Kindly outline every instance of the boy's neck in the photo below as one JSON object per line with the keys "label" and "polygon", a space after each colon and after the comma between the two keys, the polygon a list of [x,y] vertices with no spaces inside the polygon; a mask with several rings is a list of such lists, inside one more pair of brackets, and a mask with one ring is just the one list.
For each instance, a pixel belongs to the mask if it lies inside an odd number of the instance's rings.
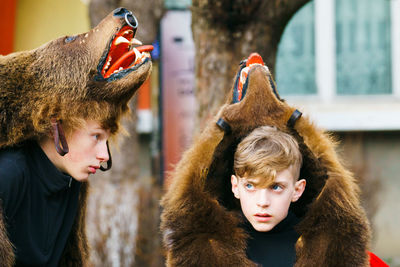
{"label": "boy's neck", "polygon": [[42,138],[38,143],[41,148],[49,160],[59,169],[60,164],[59,161],[60,161],[59,157],[60,157],[56,150],[55,149],[53,139],[45,137],[47,138]]}

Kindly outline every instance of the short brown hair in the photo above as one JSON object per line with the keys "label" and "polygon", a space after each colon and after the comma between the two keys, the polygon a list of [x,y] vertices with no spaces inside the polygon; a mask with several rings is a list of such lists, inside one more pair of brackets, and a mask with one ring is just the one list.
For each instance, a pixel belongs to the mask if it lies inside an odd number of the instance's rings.
{"label": "short brown hair", "polygon": [[[62,120],[64,131],[69,132],[69,133],[77,129],[82,127],[84,120],[90,120],[95,121],[100,124],[103,129],[110,130],[111,135],[117,133],[120,127],[119,122],[120,117],[123,112],[122,112],[115,107],[106,102],[96,101],[88,101],[85,103],[81,103],[78,105],[73,107],[75,114],[69,114],[69,111],[61,111],[60,116],[66,118]],[[73,106],[73,104],[70,105]]]}
{"label": "short brown hair", "polygon": [[240,177],[267,178],[267,181],[259,181],[264,183],[275,179],[277,173],[290,167],[297,172],[299,172],[302,162],[302,158],[297,141],[290,135],[277,129],[278,128],[267,126],[262,126],[254,130],[240,142],[234,156],[234,170],[236,175]]}
{"label": "short brown hair", "polygon": [[[35,137],[39,139],[52,131],[50,120],[52,117],[61,122],[64,131],[67,136],[75,130],[82,127],[86,120],[91,120],[99,123],[103,129],[110,130],[111,136],[114,136],[121,128],[119,121],[123,114],[127,114],[129,110],[123,107],[113,105],[105,101],[87,101],[85,102],[65,101],[64,106],[69,108],[57,109],[39,109],[38,111],[41,115],[37,117],[46,119],[33,120],[33,123],[37,132]],[[64,100],[60,99],[60,103]]]}

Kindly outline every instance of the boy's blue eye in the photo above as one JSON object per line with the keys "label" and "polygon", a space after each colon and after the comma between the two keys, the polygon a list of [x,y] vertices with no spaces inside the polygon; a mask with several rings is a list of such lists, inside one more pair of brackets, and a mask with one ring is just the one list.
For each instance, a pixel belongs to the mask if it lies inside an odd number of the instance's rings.
{"label": "boy's blue eye", "polygon": [[282,189],[282,187],[280,185],[276,184],[272,186],[272,189],[276,191]]}
{"label": "boy's blue eye", "polygon": [[252,184],[248,183],[244,186],[248,189],[253,189],[254,187]]}

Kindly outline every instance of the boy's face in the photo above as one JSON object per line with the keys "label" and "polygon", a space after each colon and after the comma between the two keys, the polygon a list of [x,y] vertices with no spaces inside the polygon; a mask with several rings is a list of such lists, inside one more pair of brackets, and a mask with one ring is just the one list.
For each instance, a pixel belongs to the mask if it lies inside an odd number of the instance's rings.
{"label": "boy's face", "polygon": [[97,122],[91,121],[86,121],[83,127],[72,132],[67,138],[69,148],[69,152],[58,161],[56,165],[60,170],[70,175],[75,179],[79,181],[83,181],[87,180],[90,174],[94,174],[99,167],[101,162],[106,162],[110,158],[107,149],[107,141],[110,135],[109,131],[102,128]]}
{"label": "boy's face", "polygon": [[271,230],[284,219],[286,218],[290,204],[298,200],[304,191],[306,182],[304,179],[297,181],[296,172],[294,172],[292,167],[289,168],[277,173],[276,178],[267,188],[261,188],[254,186],[258,181],[257,177],[253,179],[249,177],[245,178],[240,178],[232,175],[231,180],[232,186],[232,190],[236,198],[240,200],[242,211],[255,230],[262,232],[266,232]]}

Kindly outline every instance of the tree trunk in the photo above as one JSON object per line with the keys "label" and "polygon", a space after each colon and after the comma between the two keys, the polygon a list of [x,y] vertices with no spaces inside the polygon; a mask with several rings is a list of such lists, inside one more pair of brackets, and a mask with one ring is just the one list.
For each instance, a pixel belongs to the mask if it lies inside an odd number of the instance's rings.
{"label": "tree trunk", "polygon": [[[123,121],[123,125],[129,136],[119,136],[117,145],[111,143],[111,151],[113,163],[112,167],[109,171],[99,174],[92,178],[91,189],[88,202],[88,225],[87,229],[91,248],[91,260],[95,266],[161,266],[160,262],[161,255],[160,251],[161,243],[159,236],[158,224],[159,218],[158,201],[160,197],[160,185],[156,183],[154,176],[142,175],[141,166],[144,161],[151,162],[150,153],[143,153],[143,150],[149,149],[149,142],[141,143],[136,130],[137,117],[135,113],[136,107],[135,98],[130,104],[131,111],[131,118]],[[148,0],[144,1],[124,0],[90,0],[89,14],[92,27],[96,25],[113,10],[119,7],[123,7],[131,11],[137,17],[139,26],[135,38],[139,39],[144,44],[151,44],[157,37],[160,19],[164,12],[162,0]]]}
{"label": "tree trunk", "polygon": [[[223,103],[225,95],[231,89],[233,78],[237,70],[239,62],[253,52],[261,54],[269,68],[273,71],[279,42],[285,26],[290,19],[308,0],[192,0],[192,28],[196,52],[195,64],[196,74],[196,95],[199,105],[198,121],[197,126],[201,129],[205,121],[215,114],[217,108]],[[121,266],[160,266],[160,261],[155,259],[161,254],[158,240],[154,241],[155,237],[159,237],[158,230],[158,205],[160,189],[156,187],[156,183],[145,181],[139,177],[138,161],[140,146],[136,132],[135,115],[132,121],[124,123],[131,136],[120,141],[119,150],[112,148],[113,168],[108,172],[96,177],[98,183],[93,183],[93,191],[89,199],[88,232],[92,231],[92,257],[95,265],[109,266],[118,259]],[[120,6],[132,11],[139,23],[137,38],[145,44],[152,43],[157,36],[159,21],[163,13],[163,0],[136,1],[122,0],[91,0],[89,10],[91,22],[94,26],[111,11]],[[137,232],[135,237],[130,236],[132,224]],[[115,227],[122,227],[115,234]],[[121,213],[126,208],[133,209]],[[115,220],[119,215],[121,220]],[[134,104],[132,108],[134,115]]]}
{"label": "tree trunk", "polygon": [[233,79],[240,61],[248,57],[250,53],[255,52],[260,54],[273,73],[274,69],[278,45],[284,29],[290,19],[308,0],[193,0],[192,15],[192,28],[196,51],[195,67],[196,71],[196,96],[199,105],[197,126],[201,129],[207,119],[214,115],[218,107],[225,101],[224,97],[231,90]]}

